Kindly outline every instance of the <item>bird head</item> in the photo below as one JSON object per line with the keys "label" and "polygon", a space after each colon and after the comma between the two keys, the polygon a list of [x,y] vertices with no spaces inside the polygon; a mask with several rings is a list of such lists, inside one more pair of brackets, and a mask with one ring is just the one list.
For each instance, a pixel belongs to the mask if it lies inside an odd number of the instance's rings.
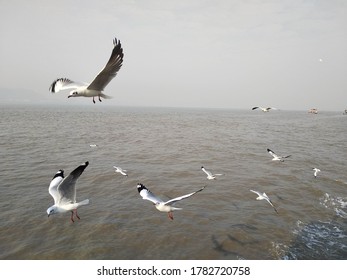
{"label": "bird head", "polygon": [[68,94],[68,98],[73,97],[79,96],[79,93],[76,91],[71,91],[69,95]]}
{"label": "bird head", "polygon": [[58,213],[57,209],[55,205],[52,206],[47,209],[47,213],[48,217],[51,215]]}

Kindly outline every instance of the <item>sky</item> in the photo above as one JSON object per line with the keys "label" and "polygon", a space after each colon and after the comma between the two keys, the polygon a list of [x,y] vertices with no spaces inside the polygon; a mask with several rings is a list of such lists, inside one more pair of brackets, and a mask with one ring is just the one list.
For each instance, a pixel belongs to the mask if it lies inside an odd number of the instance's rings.
{"label": "sky", "polygon": [[[267,106],[285,110],[307,110],[315,107],[320,110],[341,111],[347,108],[347,1],[341,0],[190,0],[162,1],[158,0],[136,1],[109,0],[85,1],[40,1],[0,0],[0,33],[1,37],[0,52],[0,97],[3,104],[29,103],[36,104],[85,104],[89,106],[115,105],[124,106],[189,107],[247,109],[257,106]],[[51,94],[48,87],[55,79],[65,77],[75,81],[91,82],[107,62],[112,50],[112,40],[116,37],[121,41],[124,52],[123,66],[103,92],[113,98],[94,105],[89,97],[67,98],[68,91]]]}

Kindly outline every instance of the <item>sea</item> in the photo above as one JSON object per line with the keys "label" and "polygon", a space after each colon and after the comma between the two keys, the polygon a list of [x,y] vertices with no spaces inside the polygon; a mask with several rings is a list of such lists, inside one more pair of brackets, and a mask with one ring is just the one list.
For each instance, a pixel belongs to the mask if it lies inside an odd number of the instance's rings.
{"label": "sea", "polygon": [[[5,260],[259,260],[347,260],[347,178],[346,165],[347,117],[340,112],[319,111],[317,115],[304,111],[277,110],[265,113],[258,110],[179,108],[163,108],[107,106],[101,103],[80,105],[0,105],[0,259]],[[54,202],[47,190],[50,182],[57,171],[63,168],[66,176],[79,165],[87,160],[89,164],[76,183],[77,201],[90,199],[90,204],[78,208],[79,220],[71,221],[69,212],[48,217],[46,211]],[[137,183],[142,183],[153,193],[164,201],[193,192],[205,186],[204,190],[175,204],[183,210],[173,211],[174,219],[170,220],[165,212],[159,212],[150,201],[142,199],[137,190]],[[278,215],[266,200],[256,200],[257,195],[249,190],[266,192],[278,211]],[[292,155],[283,161],[273,162],[267,148],[280,155]],[[225,174],[209,181],[201,170],[202,166],[214,173]],[[113,165],[127,170],[127,177],[115,172]],[[312,173],[314,166],[321,170],[316,179]]]}

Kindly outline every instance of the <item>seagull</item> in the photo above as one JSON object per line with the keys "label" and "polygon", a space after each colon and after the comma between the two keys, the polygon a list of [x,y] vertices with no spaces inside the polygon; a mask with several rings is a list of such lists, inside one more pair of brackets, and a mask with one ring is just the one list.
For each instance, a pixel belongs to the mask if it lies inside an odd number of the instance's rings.
{"label": "seagull", "polygon": [[64,179],[64,170],[59,170],[54,176],[49,186],[49,194],[53,197],[54,201],[54,205],[48,208],[47,211],[48,217],[53,214],[62,213],[66,212],[71,211],[71,221],[74,222],[73,215],[75,214],[78,219],[80,219],[77,213],[77,208],[80,206],[89,204],[89,200],[87,199],[80,202],[76,202],[76,189],[75,185],[77,180],[83,172],[85,168],[89,165],[88,161],[79,166],[75,169]]}
{"label": "seagull", "polygon": [[54,81],[51,85],[49,89],[50,92],[55,93],[67,89],[73,89],[68,96],[68,98],[73,97],[77,97],[81,96],[93,98],[93,103],[95,104],[94,97],[98,96],[99,101],[102,102],[101,98],[112,98],[106,95],[102,92],[104,89],[115,76],[120,69],[122,65],[123,59],[123,50],[120,41],[115,38],[113,41],[114,46],[109,60],[105,66],[94,79],[90,84],[83,83],[79,82],[75,82],[67,78],[59,78]]}
{"label": "seagull", "polygon": [[281,161],[283,162],[285,158],[287,158],[291,156],[292,155],[283,156],[279,156],[272,151],[273,150],[268,149],[267,150],[272,157],[273,155],[273,159],[271,160],[276,161]]}
{"label": "seagull", "polygon": [[321,172],[321,170],[317,168],[312,168],[312,169],[314,172],[314,177],[317,178],[317,176],[318,172]]}
{"label": "seagull", "polygon": [[124,172],[127,172],[127,170],[123,170],[122,168],[116,166],[112,166],[115,168],[115,172],[119,173],[125,176],[129,176]]}
{"label": "seagull", "polygon": [[202,166],[201,168],[203,172],[207,175],[207,179],[210,180],[216,179],[216,176],[221,176],[225,174],[213,174],[209,171],[207,170]]}
{"label": "seagull", "polygon": [[252,190],[249,190],[252,192],[258,195],[259,196],[255,199],[260,200],[266,200],[274,209],[277,214],[278,214],[278,212],[276,208],[275,207],[272,202],[266,194],[266,193],[261,194],[260,192]]}
{"label": "seagull", "polygon": [[93,148],[97,147],[97,144],[90,144],[89,146]]}
{"label": "seagull", "polygon": [[258,109],[258,108],[262,110],[264,112],[269,112],[270,109],[277,110],[276,108],[270,107],[265,107],[267,108],[263,107],[260,107],[256,106],[258,107],[253,107],[252,110]]}
{"label": "seagull", "polygon": [[173,211],[176,210],[182,210],[182,208],[178,208],[174,207],[174,204],[179,201],[183,199],[187,198],[203,190],[206,187],[203,187],[200,189],[192,193],[188,194],[172,199],[169,200],[165,202],[156,196],[148,189],[142,184],[138,183],[137,187],[138,191],[142,198],[151,201],[159,211],[163,212],[167,212],[168,216],[169,219],[173,220]]}

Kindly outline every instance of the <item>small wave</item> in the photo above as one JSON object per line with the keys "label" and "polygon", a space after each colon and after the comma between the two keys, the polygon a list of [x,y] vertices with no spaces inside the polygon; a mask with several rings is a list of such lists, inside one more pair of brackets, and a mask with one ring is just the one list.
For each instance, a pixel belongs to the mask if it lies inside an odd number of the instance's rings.
{"label": "small wave", "polygon": [[330,196],[328,193],[325,193],[320,199],[320,204],[324,206],[325,208],[329,209],[333,209],[337,216],[341,217],[342,218],[347,218],[347,214],[344,209],[346,209],[347,207],[347,203],[346,198]]}

